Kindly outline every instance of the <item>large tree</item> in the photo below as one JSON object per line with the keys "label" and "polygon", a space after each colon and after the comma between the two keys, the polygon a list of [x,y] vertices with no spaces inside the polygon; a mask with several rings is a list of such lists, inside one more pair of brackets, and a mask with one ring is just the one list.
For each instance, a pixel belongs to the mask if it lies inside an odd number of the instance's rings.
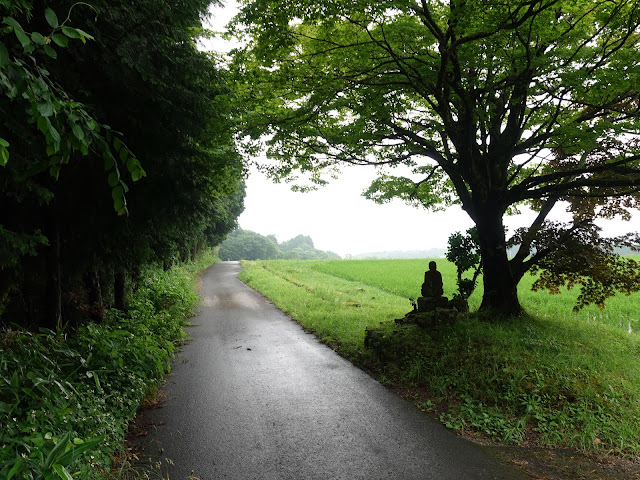
{"label": "large tree", "polygon": [[235,147],[231,125],[231,89],[216,59],[195,47],[210,0],[185,0],[177,7],[161,0],[75,2],[38,0],[25,6],[0,7],[0,111],[0,200],[0,321],[53,326],[76,304],[103,303],[124,308],[125,279],[135,276],[142,265],[159,260],[168,265],[175,257],[187,258],[208,242],[217,242],[236,225],[236,219],[243,207],[243,162]]}
{"label": "large tree", "polygon": [[[269,156],[277,161],[268,167],[275,178],[292,177],[298,170],[309,175],[312,182],[323,183],[322,171],[344,164],[379,165],[381,174],[364,194],[380,203],[397,197],[432,210],[459,203],[477,226],[483,270],[484,294],[481,308],[510,314],[520,312],[516,286],[526,271],[542,267],[546,273],[536,285],[554,290],[561,284],[582,284],[582,303],[601,303],[616,291],[636,291],[640,285],[637,264],[613,255],[614,244],[638,244],[636,236],[603,241],[593,220],[599,217],[628,216],[628,209],[637,207],[640,184],[640,26],[640,4],[635,0],[336,0],[319,2],[314,0],[247,0],[233,27],[247,42],[235,55],[236,71],[244,83],[243,133],[253,139],[267,139]],[[517,232],[511,242],[519,244],[519,252],[509,260],[503,217],[526,205],[539,213],[530,227]],[[553,207],[567,201],[574,221],[563,225],[546,221]]]}

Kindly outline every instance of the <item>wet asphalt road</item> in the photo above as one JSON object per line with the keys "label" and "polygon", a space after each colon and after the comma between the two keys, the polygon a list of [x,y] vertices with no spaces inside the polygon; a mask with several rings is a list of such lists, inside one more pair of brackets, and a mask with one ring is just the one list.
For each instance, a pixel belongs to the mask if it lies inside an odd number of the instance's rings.
{"label": "wet asphalt road", "polygon": [[167,399],[164,407],[148,413],[149,419],[160,426],[144,439],[146,454],[161,461],[171,480],[254,479],[457,479],[517,479],[526,477],[497,463],[481,448],[456,436],[323,345],[265,299],[235,278],[240,269],[238,262],[220,262],[209,268],[202,276],[203,308],[188,333],[194,338],[177,357],[165,389]]}

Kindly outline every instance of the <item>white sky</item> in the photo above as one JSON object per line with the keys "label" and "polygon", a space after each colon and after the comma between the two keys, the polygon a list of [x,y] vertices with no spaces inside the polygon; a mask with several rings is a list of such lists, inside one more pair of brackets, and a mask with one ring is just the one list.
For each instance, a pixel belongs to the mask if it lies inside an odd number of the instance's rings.
{"label": "white sky", "polygon": [[[434,213],[408,206],[399,201],[379,205],[362,197],[361,193],[373,179],[374,169],[366,167],[352,167],[344,169],[338,179],[314,192],[304,193],[292,192],[288,184],[275,184],[253,168],[247,181],[247,194],[245,200],[245,210],[238,219],[241,228],[265,235],[274,234],[280,243],[299,234],[310,235],[317,249],[334,251],[342,256],[385,251],[427,250],[431,248],[446,248],[448,236],[457,231],[463,231],[472,226],[471,219],[459,208],[452,208],[444,212]],[[610,236],[640,230],[640,215],[636,215],[631,222],[616,221],[598,222],[604,228],[603,235]],[[237,10],[237,3],[232,0],[227,2],[225,8],[212,8],[211,29],[221,31]],[[535,216],[531,211],[517,217],[505,217],[505,223],[511,229],[528,225]],[[221,53],[229,48],[222,40],[204,41],[204,47]],[[567,219],[565,212],[560,208],[552,213],[554,219]]]}

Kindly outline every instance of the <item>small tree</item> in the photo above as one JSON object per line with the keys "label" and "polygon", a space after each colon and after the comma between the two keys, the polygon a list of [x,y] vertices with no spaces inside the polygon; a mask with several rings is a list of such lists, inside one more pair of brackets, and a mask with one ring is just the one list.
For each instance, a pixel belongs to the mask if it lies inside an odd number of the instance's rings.
{"label": "small tree", "polygon": [[[478,277],[482,270],[481,259],[478,240],[477,229],[473,226],[464,233],[458,232],[451,235],[448,240],[448,248],[445,258],[456,265],[458,293],[456,296],[467,300],[473,292],[476,286]],[[473,270],[471,278],[463,278],[463,274],[469,270]]]}

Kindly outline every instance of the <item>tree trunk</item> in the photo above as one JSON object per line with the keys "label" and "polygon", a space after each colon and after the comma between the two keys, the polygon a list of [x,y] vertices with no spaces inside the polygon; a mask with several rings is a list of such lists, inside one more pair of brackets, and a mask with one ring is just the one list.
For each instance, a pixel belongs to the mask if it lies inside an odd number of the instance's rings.
{"label": "tree trunk", "polygon": [[4,308],[4,304],[9,292],[11,286],[12,276],[10,272],[4,269],[0,269],[0,313]]}
{"label": "tree trunk", "polygon": [[517,293],[517,284],[521,277],[513,274],[510,267],[507,252],[505,235],[501,212],[497,209],[486,208],[477,216],[476,220],[482,260],[484,293],[480,309],[482,311],[492,311],[503,316],[509,316],[516,315],[522,312]]}
{"label": "tree trunk", "polygon": [[94,321],[99,322],[103,320],[103,314],[104,310],[103,305],[103,301],[99,276],[97,269],[94,267],[86,273],[84,279],[87,292],[87,300],[90,307],[89,310],[91,317]]}
{"label": "tree trunk", "polygon": [[115,272],[114,277],[114,292],[115,308],[122,311],[126,311],[126,276],[124,271],[120,270]]}
{"label": "tree trunk", "polygon": [[85,276],[85,286],[87,290],[87,298],[90,305],[97,304],[101,305],[103,301],[102,296],[101,287],[98,272],[96,268],[93,268],[87,272]]}

